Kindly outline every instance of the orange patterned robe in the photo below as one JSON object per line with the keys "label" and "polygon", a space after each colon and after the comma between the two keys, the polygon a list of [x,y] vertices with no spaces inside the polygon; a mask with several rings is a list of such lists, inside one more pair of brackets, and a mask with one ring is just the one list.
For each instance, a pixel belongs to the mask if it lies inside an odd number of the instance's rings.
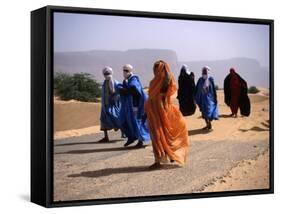
{"label": "orange patterned robe", "polygon": [[178,165],[185,165],[188,149],[188,133],[187,129],[186,122],[180,111],[178,107],[172,104],[171,97],[177,90],[176,84],[173,76],[167,63],[163,61],[158,61],[159,65],[157,67],[154,71],[155,77],[150,83],[149,90],[149,97],[145,104],[145,112],[146,112],[153,149],[155,160],[155,162],[167,161],[168,159],[176,161]]}

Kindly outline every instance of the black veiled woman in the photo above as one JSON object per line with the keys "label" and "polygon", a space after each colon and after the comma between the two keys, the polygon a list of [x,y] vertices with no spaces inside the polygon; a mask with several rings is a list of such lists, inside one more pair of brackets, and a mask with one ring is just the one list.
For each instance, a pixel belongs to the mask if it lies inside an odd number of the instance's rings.
{"label": "black veiled woman", "polygon": [[196,109],[195,100],[194,98],[195,94],[195,88],[194,73],[189,71],[188,67],[185,65],[183,65],[181,69],[179,78],[178,79],[178,92],[177,99],[179,100],[180,110],[184,117],[185,116],[189,116],[194,114]]}

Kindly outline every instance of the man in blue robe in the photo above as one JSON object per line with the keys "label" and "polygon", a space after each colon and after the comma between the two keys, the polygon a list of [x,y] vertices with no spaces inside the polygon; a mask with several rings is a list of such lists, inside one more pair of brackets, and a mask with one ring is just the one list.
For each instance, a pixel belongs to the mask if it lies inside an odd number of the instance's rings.
{"label": "man in blue robe", "polygon": [[218,111],[217,97],[214,80],[213,77],[209,76],[210,67],[206,66],[202,68],[202,77],[199,78],[197,82],[196,89],[195,99],[198,106],[202,114],[202,116],[206,123],[206,127],[202,128],[205,130],[209,130],[208,131],[212,130],[212,123],[211,125],[212,120],[216,120],[219,118]]}
{"label": "man in blue robe", "polygon": [[121,124],[121,129],[128,139],[124,145],[125,147],[131,144],[135,141],[138,140],[136,147],[143,147],[147,145],[150,137],[147,124],[144,119],[144,103],[147,99],[147,96],[143,89],[140,81],[138,76],[134,75],[132,71],[133,71],[133,67],[128,64],[123,67],[123,73],[124,79],[123,84],[119,84],[118,90],[119,90],[121,97],[121,108],[119,118],[120,126]]}
{"label": "man in blue robe", "polygon": [[121,108],[120,96],[117,89],[118,83],[117,81],[113,79],[113,71],[111,67],[106,66],[103,70],[103,74],[105,78],[105,79],[102,86],[102,106],[100,118],[101,126],[101,130],[104,131],[104,138],[99,141],[102,142],[109,142],[108,134],[107,131],[113,129],[116,131],[120,128],[119,122],[120,106]]}

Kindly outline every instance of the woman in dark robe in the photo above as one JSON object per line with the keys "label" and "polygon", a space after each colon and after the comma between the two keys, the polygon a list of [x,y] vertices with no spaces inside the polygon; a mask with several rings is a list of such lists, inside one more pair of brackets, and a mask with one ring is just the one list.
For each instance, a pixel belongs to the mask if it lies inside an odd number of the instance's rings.
{"label": "woman in dark robe", "polygon": [[231,68],[229,73],[226,77],[224,81],[224,88],[225,102],[231,109],[231,113],[230,117],[237,117],[237,114],[239,107],[241,115],[245,116],[249,116],[250,114],[250,101],[248,97],[248,91],[247,82],[237,74],[234,68]]}
{"label": "woman in dark robe", "polygon": [[181,69],[180,75],[178,79],[178,92],[177,99],[179,100],[180,110],[184,117],[185,116],[189,116],[194,114],[196,109],[195,100],[194,95],[195,97],[195,88],[194,73],[192,76],[192,74],[189,70],[186,65],[183,65]]}

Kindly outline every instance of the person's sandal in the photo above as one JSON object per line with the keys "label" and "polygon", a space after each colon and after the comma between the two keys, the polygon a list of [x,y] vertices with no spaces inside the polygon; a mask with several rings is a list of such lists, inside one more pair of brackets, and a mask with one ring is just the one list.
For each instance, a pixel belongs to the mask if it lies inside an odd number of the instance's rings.
{"label": "person's sandal", "polygon": [[107,138],[102,138],[102,139],[97,142],[109,142],[109,139]]}
{"label": "person's sandal", "polygon": [[135,148],[145,148],[147,146],[145,145],[144,145],[142,141],[138,141],[138,142],[135,146]]}
{"label": "person's sandal", "polygon": [[207,126],[203,128],[201,129],[203,130],[208,130],[210,128]]}
{"label": "person's sandal", "polygon": [[150,166],[149,167],[150,170],[154,170],[159,169],[163,166],[158,162],[155,163]]}
{"label": "person's sandal", "polygon": [[128,140],[124,145],[124,147],[126,147],[133,143],[135,140]]}

